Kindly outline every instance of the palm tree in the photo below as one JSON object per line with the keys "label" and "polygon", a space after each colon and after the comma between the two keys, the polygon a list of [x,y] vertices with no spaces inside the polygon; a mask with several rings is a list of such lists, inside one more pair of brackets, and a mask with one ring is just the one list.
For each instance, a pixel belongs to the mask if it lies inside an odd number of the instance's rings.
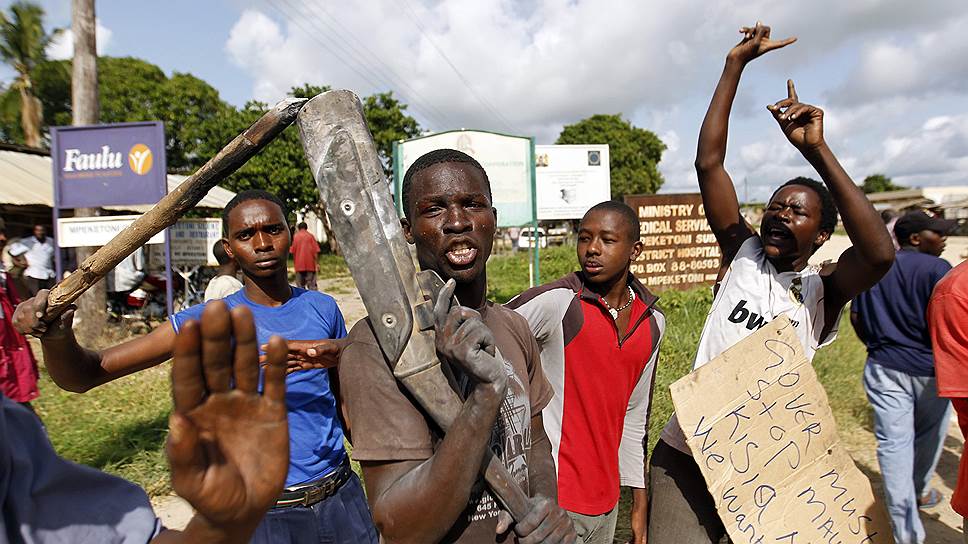
{"label": "palm tree", "polygon": [[0,10],[0,57],[16,71],[18,75],[10,86],[11,90],[16,90],[20,97],[20,111],[21,125],[26,145],[33,147],[40,147],[42,142],[41,130],[42,122],[41,102],[33,95],[32,73],[36,65],[46,59],[45,49],[58,31],[47,34],[43,27],[44,9],[37,5],[26,1],[17,1],[10,6],[10,18]]}

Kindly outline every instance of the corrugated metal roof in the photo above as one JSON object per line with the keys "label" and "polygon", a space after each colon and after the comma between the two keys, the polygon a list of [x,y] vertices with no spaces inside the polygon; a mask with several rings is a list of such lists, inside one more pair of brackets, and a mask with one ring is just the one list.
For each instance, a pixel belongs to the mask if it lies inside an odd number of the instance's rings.
{"label": "corrugated metal roof", "polygon": [[[47,156],[0,149],[0,203],[11,205],[44,205],[53,207],[53,191],[51,158]],[[200,201],[197,207],[222,208],[236,195],[232,191],[216,186]],[[188,176],[169,174],[167,178],[168,191],[170,192],[184,181]],[[103,206],[108,209],[146,212],[152,205],[137,206],[127,205],[125,206]]]}

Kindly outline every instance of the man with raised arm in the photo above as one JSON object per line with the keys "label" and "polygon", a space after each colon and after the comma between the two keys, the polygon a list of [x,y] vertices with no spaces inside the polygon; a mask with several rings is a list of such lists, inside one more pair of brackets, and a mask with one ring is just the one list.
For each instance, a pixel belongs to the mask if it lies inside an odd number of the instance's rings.
{"label": "man with raised arm", "polygon": [[[742,28],[743,39],[728,53],[726,63],[700,131],[696,167],[707,219],[723,253],[713,302],[703,330],[693,368],[698,368],[776,317],[784,314],[792,321],[808,358],[835,338],[842,309],[851,298],[872,286],[890,269],[894,256],[893,244],[875,209],[841,166],[823,138],[823,111],[799,101],[792,81],[788,81],[788,97],[768,107],[785,136],[822,177],[824,184],[800,177],[783,184],[770,198],[758,233],[742,218],[731,178],[724,168],[729,115],[742,72],[748,62],[767,52],[793,43],[796,39],[771,40],[769,28],[758,23],[753,28]],[[699,468],[689,451],[684,434],[696,429],[681,429],[675,415],[665,427],[650,462],[650,516],[649,539],[652,544],[681,543],[717,543],[726,533]],[[836,227],[838,209],[853,246],[842,253],[838,263],[818,271],[807,266],[808,259],[830,236]]]}
{"label": "man with raised arm", "polygon": [[[421,156],[406,170],[402,190],[404,235],[416,248],[416,257],[423,270],[432,270],[448,281],[436,302],[436,349],[441,362],[453,371],[465,402],[445,436],[395,379],[366,318],[353,327],[340,361],[340,391],[350,429],[354,458],[360,462],[374,519],[385,541],[399,543],[575,543],[577,538],[570,519],[558,505],[554,463],[540,413],[553,394],[540,365],[539,349],[524,317],[486,299],[486,264],[493,242],[497,219],[487,175],[478,161],[459,151],[444,148]],[[511,485],[519,485],[529,497],[529,512],[513,526],[485,485],[480,473],[487,447],[503,462],[512,477]],[[450,305],[454,293],[461,305]],[[496,347],[502,357],[494,357]]]}

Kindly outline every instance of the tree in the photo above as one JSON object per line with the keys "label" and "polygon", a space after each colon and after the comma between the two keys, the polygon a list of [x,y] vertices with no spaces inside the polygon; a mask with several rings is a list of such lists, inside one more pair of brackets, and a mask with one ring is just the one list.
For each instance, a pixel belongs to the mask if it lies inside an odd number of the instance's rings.
{"label": "tree", "polygon": [[862,187],[863,193],[872,193],[894,191],[907,189],[907,187],[894,184],[891,179],[883,174],[873,174],[865,177]]}
{"label": "tree", "polygon": [[597,114],[573,124],[565,126],[557,139],[556,144],[608,144],[610,167],[612,199],[618,200],[630,194],[656,193],[664,182],[664,178],[657,168],[666,146],[653,132],[634,126],[618,114],[613,115]]}
{"label": "tree", "polygon": [[50,41],[58,31],[47,35],[43,27],[44,9],[30,2],[20,1],[11,4],[9,17],[0,10],[0,57],[16,71],[17,75],[9,90],[19,94],[20,131],[26,145],[39,148],[42,144],[42,113],[40,101],[35,96],[33,86],[33,73],[36,66],[45,60],[45,50]]}
{"label": "tree", "polygon": [[[165,125],[167,166],[170,172],[189,173],[203,164],[209,158],[199,152],[206,136],[203,127],[208,120],[232,114],[235,109],[220,99],[218,91],[206,82],[190,74],[174,72],[170,78],[157,66],[141,59],[126,57],[99,57],[98,62],[98,81],[100,100],[99,120],[105,123],[161,120]],[[44,110],[44,128],[71,124],[70,61],[49,61],[37,65],[35,86]],[[3,103],[0,96],[0,131],[9,135],[9,121],[5,124],[2,117]]]}
{"label": "tree", "polygon": [[372,134],[383,164],[385,173],[389,177],[393,172],[392,153],[392,144],[396,141],[412,138],[420,134],[420,127],[416,120],[405,113],[407,106],[393,97],[392,92],[369,95],[363,102],[364,113],[367,123]]}

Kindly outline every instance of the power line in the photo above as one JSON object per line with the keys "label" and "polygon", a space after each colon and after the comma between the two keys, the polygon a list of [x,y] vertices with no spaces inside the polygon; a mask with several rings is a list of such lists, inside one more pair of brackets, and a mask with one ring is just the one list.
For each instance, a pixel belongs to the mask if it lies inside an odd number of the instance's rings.
{"label": "power line", "polygon": [[[341,29],[344,36],[348,37],[347,44],[363,57],[365,55],[353,46],[353,42],[358,43],[360,47],[364,50],[369,57],[369,60],[383,68],[385,72],[389,73],[395,86],[406,88],[411,96],[411,101],[418,101],[413,98],[419,98],[421,106],[433,111],[439,117],[447,119],[451,125],[456,126],[456,124],[445,114],[433,105],[433,100],[425,99],[421,96],[419,92],[407,83],[406,78],[402,77],[390,66],[382,61],[379,56],[366,46],[365,41],[357,39],[353,32],[345,27],[336,16],[327,10],[321,2],[317,7],[321,11]],[[335,31],[340,32],[326,21],[325,19],[319,18],[319,20]]]}
{"label": "power line", "polygon": [[[305,22],[309,23],[315,28],[309,29],[303,23],[303,18],[293,16],[273,0],[267,0],[269,4],[281,14],[283,18],[301,29],[313,40],[325,49],[331,56],[336,58],[372,87],[378,89],[385,87],[394,87],[378,75],[371,72],[365,62],[359,62],[358,58],[341,43],[319,26],[315,24],[313,19],[306,19]],[[412,107],[426,119],[439,126],[447,125],[435,114],[426,110],[417,103]],[[281,0],[298,15],[299,11],[292,6],[288,0]],[[324,36],[331,42],[328,46],[319,36]],[[401,93],[408,102],[414,102],[411,98]]]}
{"label": "power line", "polygon": [[511,132],[516,133],[515,129],[511,125],[505,117],[482,96],[473,87],[456,66],[425,30],[420,23],[418,18],[410,5],[408,0],[402,0],[402,3],[406,9],[408,16],[420,32],[437,51],[475,98]]}

